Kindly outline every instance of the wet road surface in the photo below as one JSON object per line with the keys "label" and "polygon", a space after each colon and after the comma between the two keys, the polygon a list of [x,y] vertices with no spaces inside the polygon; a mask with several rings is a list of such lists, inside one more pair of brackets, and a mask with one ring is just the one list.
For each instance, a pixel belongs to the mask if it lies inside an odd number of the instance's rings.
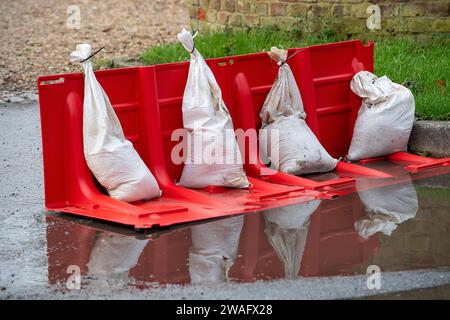
{"label": "wet road surface", "polygon": [[[45,212],[43,205],[42,172],[39,125],[37,105],[32,104],[0,108],[1,152],[1,198],[3,202],[1,217],[0,251],[0,298],[47,297],[68,298],[240,298],[244,299],[311,298],[349,298],[450,285],[450,169],[431,169],[417,176],[404,171],[401,163],[374,163],[367,166],[397,173],[397,180],[382,184],[379,179],[357,179],[356,187],[333,200],[317,200],[292,206],[155,231],[145,234],[120,226],[63,214]],[[367,286],[368,266],[381,271],[381,290],[372,290]],[[309,177],[318,180],[324,179],[324,174]]]}

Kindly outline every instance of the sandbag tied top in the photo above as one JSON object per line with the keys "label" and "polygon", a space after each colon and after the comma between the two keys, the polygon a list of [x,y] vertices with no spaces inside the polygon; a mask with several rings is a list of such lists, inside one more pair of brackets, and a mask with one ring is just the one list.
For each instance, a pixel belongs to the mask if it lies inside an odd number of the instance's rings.
{"label": "sandbag tied top", "polygon": [[183,117],[183,126],[187,131],[187,142],[185,156],[185,163],[179,185],[191,188],[203,188],[209,186],[220,186],[238,188],[245,188],[250,185],[243,169],[241,155],[237,144],[233,126],[230,115],[222,98],[221,91],[213,74],[203,58],[195,48],[193,37],[187,30],[183,29],[178,35],[178,39],[191,55],[188,77],[183,97],[182,109]]}
{"label": "sandbag tied top", "polygon": [[287,56],[287,51],[273,47],[269,54],[279,65],[278,77],[274,83],[264,103],[260,114],[262,125],[259,135],[259,143],[261,160],[265,163],[270,163],[272,168],[289,174],[297,175],[331,171],[336,167],[338,161],[330,156],[320,143],[305,121],[306,115],[304,111],[301,95],[291,69],[286,62]]}
{"label": "sandbag tied top", "polygon": [[131,143],[125,137],[121,125],[107,96],[94,74],[92,64],[89,58],[91,54],[91,46],[87,44],[79,44],[69,57],[72,62],[82,62],[84,74],[83,128],[83,137],[84,155],[88,166],[100,184],[105,187],[111,197],[122,201],[129,202],[152,199],[161,195],[161,191],[154,177],[142,160]]}
{"label": "sandbag tied top", "polygon": [[379,78],[375,75],[370,72],[366,71],[359,71],[353,78],[350,84],[351,90],[357,95],[363,99],[367,104],[373,105],[379,102],[385,101],[387,97],[403,87],[398,85],[394,83],[386,76],[384,76]]}
{"label": "sandbag tied top", "polygon": [[361,71],[354,76],[349,86],[353,92],[362,98],[362,102],[354,128],[353,136],[347,157],[351,161],[356,161],[361,159],[388,155],[400,151],[406,151],[408,142],[414,120],[415,105],[414,98],[410,90],[403,86],[395,83],[385,76],[379,78],[373,74],[367,71]]}
{"label": "sandbag tied top", "polygon": [[[110,103],[109,99],[101,86],[98,82],[93,71],[93,67],[90,59],[86,60],[91,54],[91,46],[88,44],[78,44],[75,51],[70,54],[70,62],[82,62],[84,77],[84,91],[85,95],[84,99],[83,120],[83,138],[85,156],[92,153],[99,153],[103,148],[104,144],[114,143],[115,139],[123,143],[126,141],[122,128],[114,110],[107,110]],[[110,118],[105,121],[101,118],[106,116]],[[87,138],[90,136],[96,138]]]}
{"label": "sandbag tied top", "polygon": [[222,99],[222,93],[212,72],[201,55],[195,47],[193,36],[187,30],[183,29],[178,35],[179,40],[183,46],[191,55],[189,72],[184,94],[182,107],[183,115],[183,124],[185,129],[193,130],[194,129],[207,129],[212,130],[214,125],[219,129],[233,129],[233,127],[229,113]]}
{"label": "sandbag tied top", "polygon": [[304,111],[301,95],[291,70],[289,66],[286,62],[288,58],[288,51],[272,47],[268,54],[271,58],[277,62],[280,67],[278,72],[278,76],[274,84],[265,101],[260,113],[260,117],[264,125],[265,124],[269,124],[279,118],[297,114],[300,118],[305,119],[306,115]]}
{"label": "sandbag tied top", "polygon": [[186,50],[192,54],[195,52],[196,52],[195,47],[194,38],[196,35],[193,36],[190,32],[183,28],[181,32],[177,34],[177,37],[180,42]]}

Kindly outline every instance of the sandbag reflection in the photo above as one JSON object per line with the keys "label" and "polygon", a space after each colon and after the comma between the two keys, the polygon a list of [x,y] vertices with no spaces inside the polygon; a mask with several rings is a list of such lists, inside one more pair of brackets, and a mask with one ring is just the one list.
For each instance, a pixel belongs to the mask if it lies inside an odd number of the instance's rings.
{"label": "sandbag reflection", "polygon": [[108,286],[108,280],[118,280],[126,283],[129,282],[129,270],[136,266],[141,255],[149,240],[140,240],[133,237],[128,237],[108,232],[104,232],[98,236],[92,249],[89,261],[87,265],[88,269],[88,273],[92,278],[92,284],[96,286]]}
{"label": "sandbag reflection", "polygon": [[284,207],[268,210],[263,213],[266,224],[265,232],[271,245],[274,249],[277,255],[284,267],[285,277],[291,279],[297,277],[300,269],[301,263],[307,240],[308,230],[311,215],[315,212],[322,201],[315,200],[307,203]]}
{"label": "sandbag reflection", "polygon": [[357,231],[362,238],[367,238],[376,233],[381,232],[386,235],[391,235],[398,225],[406,221],[415,217],[419,208],[417,194],[410,178],[405,183],[379,188],[371,189],[371,183],[374,183],[373,180],[365,179],[358,180],[356,184],[357,191],[360,198],[365,207],[367,214],[356,221],[354,225]]}
{"label": "sandbag reflection", "polygon": [[228,281],[228,274],[237,256],[238,246],[244,220],[244,216],[235,217],[203,224],[191,227],[191,231],[192,245],[189,254],[189,272],[192,284],[205,283],[214,283],[224,281]]}

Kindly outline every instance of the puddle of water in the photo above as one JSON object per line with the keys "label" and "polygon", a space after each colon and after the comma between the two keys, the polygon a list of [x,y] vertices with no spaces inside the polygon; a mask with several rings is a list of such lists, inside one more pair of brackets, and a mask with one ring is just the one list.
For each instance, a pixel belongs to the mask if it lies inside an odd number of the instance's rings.
{"label": "puddle of water", "polygon": [[[147,235],[137,234],[128,229],[86,220],[82,221],[67,215],[46,215],[47,229],[48,280],[51,285],[66,283],[69,277],[68,267],[74,266],[80,270],[83,280],[96,287],[106,286],[109,278],[126,284],[141,288],[151,283],[163,284],[182,284],[213,283],[228,281],[239,282],[317,276],[365,274],[369,265],[378,265],[382,271],[393,271],[446,266],[450,266],[450,173],[435,177],[403,175],[395,181],[380,187],[380,179],[357,179],[356,192],[331,200],[312,201],[308,203],[239,216],[157,232]],[[395,165],[390,170],[399,170]]]}

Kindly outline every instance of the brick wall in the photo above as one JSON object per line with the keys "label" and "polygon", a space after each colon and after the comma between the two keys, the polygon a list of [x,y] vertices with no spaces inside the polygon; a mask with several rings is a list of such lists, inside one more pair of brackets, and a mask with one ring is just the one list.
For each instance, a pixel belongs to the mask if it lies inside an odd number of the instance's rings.
{"label": "brick wall", "polygon": [[[295,27],[303,28],[307,31],[314,31],[312,27],[325,19],[327,25],[332,24],[335,31],[350,34],[354,34],[366,32],[371,32],[395,34],[417,34],[450,33],[450,27],[449,11],[450,7],[450,0],[396,0],[390,1],[382,0],[245,0],[186,0],[194,28],[220,30],[228,27],[233,29],[246,28],[255,28],[266,26],[276,25],[283,29],[289,29]],[[377,5],[380,10],[380,29],[368,29],[367,20],[375,11],[366,12],[372,4]]]}

